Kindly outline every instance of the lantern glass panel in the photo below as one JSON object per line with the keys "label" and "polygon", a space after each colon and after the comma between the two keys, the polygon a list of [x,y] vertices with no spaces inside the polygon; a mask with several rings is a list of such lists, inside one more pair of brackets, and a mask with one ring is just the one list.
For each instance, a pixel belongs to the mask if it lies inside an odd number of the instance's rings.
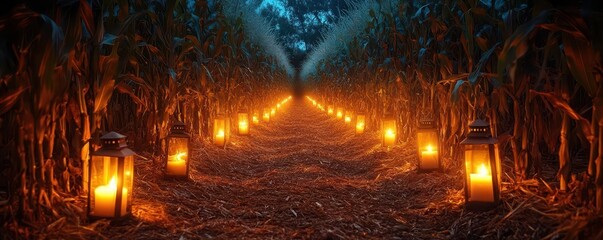
{"label": "lantern glass panel", "polygon": [[259,114],[256,112],[254,112],[252,116],[252,120],[253,124],[258,125],[260,120],[259,119]]}
{"label": "lantern glass panel", "polygon": [[363,133],[365,129],[366,125],[365,119],[365,115],[361,114],[359,114],[356,118],[356,133],[359,134]]}
{"label": "lantern glass panel", "polygon": [[343,119],[344,110],[341,108],[337,108],[336,117],[339,120]]}
{"label": "lantern glass panel", "polygon": [[386,119],[382,121],[383,146],[387,147],[394,146],[396,141],[396,121],[393,119]]}
{"label": "lantern glass panel", "polygon": [[352,123],[353,113],[354,112],[348,111],[345,113],[344,122],[347,124],[345,125],[350,124]]}
{"label": "lantern glass panel", "polygon": [[263,112],[263,121],[268,122],[270,121],[271,114],[269,109],[265,108]]}
{"label": "lantern glass panel", "polygon": [[[131,205],[133,181],[133,156],[120,157],[98,156],[93,154],[91,159],[90,186],[90,215],[96,217],[121,217],[131,212]],[[116,207],[120,209],[117,213]],[[120,167],[120,161],[123,165]]]}
{"label": "lantern glass panel", "polygon": [[334,109],[332,105],[329,105],[327,108],[327,112],[328,116],[332,116],[334,113]]}
{"label": "lantern glass panel", "polygon": [[166,175],[179,176],[188,176],[189,154],[189,138],[181,137],[169,137],[168,142],[166,170]]}
{"label": "lantern glass panel", "polygon": [[491,145],[485,144],[479,144],[477,145],[465,145],[465,162],[468,187],[467,189],[468,193],[468,201],[473,202],[495,202],[494,186],[493,182],[490,149]]}
{"label": "lantern glass panel", "polygon": [[246,113],[238,113],[238,126],[239,134],[242,135],[247,135],[249,132],[249,123],[248,114]]}
{"label": "lantern glass panel", "polygon": [[226,128],[226,122],[224,118],[216,118],[214,121],[214,134],[213,132],[214,140],[214,144],[218,146],[225,146],[226,140],[227,129]]}
{"label": "lantern glass panel", "polygon": [[419,151],[419,157],[420,161],[419,166],[421,170],[430,170],[439,168],[439,153],[438,138],[437,129],[419,129],[417,135],[417,143]]}

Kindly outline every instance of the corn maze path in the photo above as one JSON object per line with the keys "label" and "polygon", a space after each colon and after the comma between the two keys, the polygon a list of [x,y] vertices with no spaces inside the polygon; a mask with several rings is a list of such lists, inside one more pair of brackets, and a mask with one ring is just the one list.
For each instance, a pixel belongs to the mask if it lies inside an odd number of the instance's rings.
{"label": "corn maze path", "polygon": [[372,131],[356,136],[352,128],[316,109],[306,100],[292,100],[268,123],[252,126],[249,136],[233,136],[230,145],[223,149],[210,145],[206,142],[193,144],[190,180],[163,179],[161,164],[156,160],[141,160],[136,163],[135,195],[132,218],[121,221],[113,221],[97,228],[102,236],[111,238],[154,239],[206,239],[210,238],[229,239],[289,239],[293,238],[328,239],[397,239],[436,239],[454,236],[456,221],[462,211],[462,182],[456,174],[436,173],[416,174],[416,155],[410,146],[399,146],[389,151],[382,149],[376,132]]}

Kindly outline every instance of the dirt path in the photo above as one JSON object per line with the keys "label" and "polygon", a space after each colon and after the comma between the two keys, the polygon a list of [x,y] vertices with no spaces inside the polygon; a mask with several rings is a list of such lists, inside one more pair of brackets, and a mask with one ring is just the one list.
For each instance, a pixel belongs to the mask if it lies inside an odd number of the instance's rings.
{"label": "dirt path", "polygon": [[137,177],[132,219],[125,221],[114,221],[110,225],[101,227],[105,236],[117,238],[154,238],[175,239],[182,236],[186,238],[258,238],[262,239],[321,238],[449,238],[461,211],[459,195],[460,181],[451,174],[431,173],[418,175],[415,171],[415,156],[410,147],[400,146],[387,153],[381,149],[375,132],[355,137],[353,129],[312,108],[308,101],[296,100],[278,113],[274,120],[251,129],[251,135],[246,137],[233,136],[232,144],[223,150],[207,144],[195,146],[191,177],[189,181],[163,179],[160,165],[151,161],[138,161],[137,166]]}

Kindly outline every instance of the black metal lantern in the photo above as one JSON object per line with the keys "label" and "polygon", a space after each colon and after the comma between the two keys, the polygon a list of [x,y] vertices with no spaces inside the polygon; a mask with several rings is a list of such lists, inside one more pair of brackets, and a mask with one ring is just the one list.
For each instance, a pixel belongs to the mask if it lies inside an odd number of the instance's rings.
{"label": "black metal lantern", "polygon": [[437,170],[441,168],[441,164],[439,150],[440,150],[439,145],[438,129],[437,128],[434,120],[429,118],[424,118],[419,121],[417,132],[417,141],[419,162],[418,163],[418,171],[430,171]]}
{"label": "black metal lantern", "polygon": [[135,153],[127,147],[126,136],[120,134],[115,132],[110,132],[100,138],[102,145],[100,149],[91,154],[91,161],[89,165],[88,194],[88,207],[87,211],[89,217],[100,217],[115,218],[125,216],[131,214],[131,205],[133,197],[133,178],[134,174],[133,170]]}
{"label": "black metal lantern", "polygon": [[469,132],[467,138],[460,143],[464,146],[464,154],[466,175],[465,188],[465,196],[466,206],[470,209],[485,209],[493,207],[499,203],[500,199],[501,167],[500,158],[498,148],[497,139],[491,136],[489,123],[482,120],[476,120],[469,125]]}
{"label": "black metal lantern", "polygon": [[189,169],[190,163],[189,159],[190,153],[189,149],[190,143],[190,135],[186,132],[184,122],[176,121],[172,126],[171,130],[167,137],[166,152],[167,155],[165,165],[165,172],[166,176],[175,177],[179,177],[188,178],[189,174]]}

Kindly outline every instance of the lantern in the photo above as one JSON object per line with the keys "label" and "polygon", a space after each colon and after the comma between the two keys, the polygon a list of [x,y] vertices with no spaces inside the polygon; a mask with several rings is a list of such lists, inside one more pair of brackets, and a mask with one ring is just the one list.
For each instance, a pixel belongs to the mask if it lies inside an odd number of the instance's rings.
{"label": "lantern", "polygon": [[167,137],[166,152],[167,156],[165,166],[165,172],[166,176],[175,177],[181,177],[188,178],[189,166],[189,155],[190,136],[186,133],[185,128],[185,124],[177,120],[173,125],[170,132]]}
{"label": "lantern", "polygon": [[356,134],[360,134],[364,133],[365,128],[366,124],[365,114],[359,113],[356,117]]}
{"label": "lantern", "polygon": [[419,155],[418,170],[421,171],[427,171],[440,169],[441,165],[439,155],[439,145],[438,130],[435,125],[435,122],[431,119],[421,119],[418,126],[417,135],[418,157]]}
{"label": "lantern", "polygon": [[344,121],[346,125],[347,125],[351,124],[353,116],[353,112],[351,111],[346,111],[344,118]]}
{"label": "lantern", "polygon": [[259,115],[257,111],[254,111],[252,117],[252,122],[254,125],[258,125],[260,120],[259,119]]}
{"label": "lantern", "polygon": [[116,218],[125,216],[131,214],[131,210],[133,183],[134,152],[127,147],[125,136],[115,132],[110,132],[100,138],[102,146],[98,150],[91,154],[91,161],[89,166],[88,193],[88,213],[89,217],[101,217]]}
{"label": "lantern", "polygon": [[276,108],[277,110],[281,108],[281,103],[277,103]]}
{"label": "lantern", "polygon": [[214,121],[213,141],[216,146],[225,147],[226,144],[229,138],[230,127],[230,123],[229,119],[221,115],[218,115]]}
{"label": "lantern", "polygon": [[501,165],[496,138],[491,137],[489,124],[482,120],[476,120],[469,125],[469,132],[467,138],[460,143],[464,146],[464,154],[466,175],[465,190],[465,196],[466,206],[471,209],[481,209],[493,207],[500,201]]}
{"label": "lantern", "polygon": [[342,120],[343,118],[343,111],[345,111],[341,108],[337,108],[336,115],[336,119],[338,120]]}
{"label": "lantern", "polygon": [[268,108],[264,108],[262,117],[264,122],[269,122],[270,120],[270,110]]}
{"label": "lantern", "polygon": [[396,120],[391,116],[386,116],[382,121],[382,144],[384,147],[388,147],[388,148],[395,145],[396,141]]}
{"label": "lantern", "polygon": [[239,135],[248,135],[249,133],[249,122],[248,113],[246,112],[239,112],[238,115],[238,131]]}
{"label": "lantern", "polygon": [[276,108],[272,108],[270,111],[270,117],[273,118],[275,117],[276,113]]}
{"label": "lantern", "polygon": [[327,110],[327,114],[328,116],[332,116],[334,113],[334,109],[332,105],[328,105]]}

